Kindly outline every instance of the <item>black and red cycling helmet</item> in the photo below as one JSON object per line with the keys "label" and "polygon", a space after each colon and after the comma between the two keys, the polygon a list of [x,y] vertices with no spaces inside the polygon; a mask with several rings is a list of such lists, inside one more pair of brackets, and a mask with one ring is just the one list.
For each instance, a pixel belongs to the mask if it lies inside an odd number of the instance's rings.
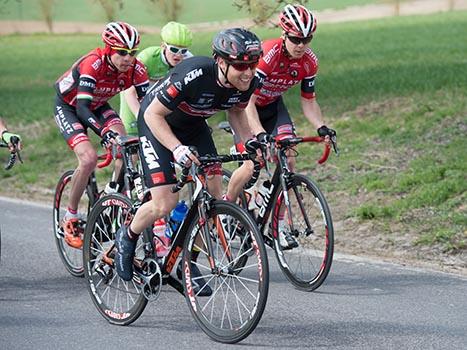
{"label": "black and red cycling helmet", "polygon": [[234,28],[230,29],[227,29],[220,32],[214,37],[212,45],[213,50],[213,54],[216,58],[218,56],[230,61],[242,61],[247,62],[258,61],[262,54],[263,53],[260,39],[253,33],[243,28]]}

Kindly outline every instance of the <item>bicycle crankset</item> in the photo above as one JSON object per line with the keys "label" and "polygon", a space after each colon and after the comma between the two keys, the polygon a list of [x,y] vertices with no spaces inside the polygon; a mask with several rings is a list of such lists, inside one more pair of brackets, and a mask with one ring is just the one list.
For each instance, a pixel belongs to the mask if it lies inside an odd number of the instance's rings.
{"label": "bicycle crankset", "polygon": [[162,285],[162,274],[159,265],[154,258],[145,258],[142,263],[142,270],[138,274],[141,279],[143,285],[142,292],[145,297],[148,301],[152,301],[156,300],[159,296],[161,291]]}

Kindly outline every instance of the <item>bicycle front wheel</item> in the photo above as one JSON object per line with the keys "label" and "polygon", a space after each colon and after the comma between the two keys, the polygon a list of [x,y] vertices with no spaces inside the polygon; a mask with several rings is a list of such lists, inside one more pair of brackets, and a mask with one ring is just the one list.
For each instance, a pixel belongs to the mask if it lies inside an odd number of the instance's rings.
{"label": "bicycle front wheel", "polygon": [[[82,250],[69,246],[64,239],[64,233],[62,227],[62,221],[66,212],[71,188],[71,182],[74,171],[72,170],[68,170],[60,178],[55,191],[53,207],[53,225],[55,242],[61,259],[65,267],[70,274],[76,277],[84,277],[83,257]],[[90,209],[91,203],[88,191],[85,191],[79,203],[78,212],[83,224],[82,228],[84,232],[84,226]]]}
{"label": "bicycle front wheel", "polygon": [[286,204],[283,190],[279,191],[274,206],[272,225],[272,231],[276,256],[282,271],[292,284],[299,289],[306,291],[312,291],[318,288],[325,280],[330,270],[333,257],[334,234],[331,214],[325,198],[315,183],[307,177],[299,174],[294,174],[289,184],[287,192],[290,204]]}
{"label": "bicycle front wheel", "polygon": [[[184,245],[184,251],[182,262],[183,279],[185,286],[185,295],[187,303],[193,316],[204,332],[214,340],[225,343],[235,343],[247,337],[256,327],[263,313],[267,299],[269,280],[268,263],[263,241],[256,226],[250,216],[239,207],[231,203],[223,201],[215,201],[207,214],[207,222],[201,219],[197,213],[188,230]],[[236,266],[239,260],[248,254],[248,263],[238,270]],[[237,247],[238,237],[242,237],[241,247]],[[212,246],[212,257],[208,252],[208,243]]]}
{"label": "bicycle front wheel", "polygon": [[[120,194],[112,194],[103,197],[97,201],[92,210],[86,227],[83,248],[85,275],[91,297],[100,314],[110,323],[120,325],[127,325],[133,322],[140,316],[147,304],[147,300],[142,293],[142,283],[134,278],[130,281],[124,281],[118,275],[114,267],[113,259],[115,255],[114,239],[116,231],[124,224],[128,224],[131,219],[131,201],[126,197]],[[137,245],[135,256],[139,258],[144,257],[141,237]]]}

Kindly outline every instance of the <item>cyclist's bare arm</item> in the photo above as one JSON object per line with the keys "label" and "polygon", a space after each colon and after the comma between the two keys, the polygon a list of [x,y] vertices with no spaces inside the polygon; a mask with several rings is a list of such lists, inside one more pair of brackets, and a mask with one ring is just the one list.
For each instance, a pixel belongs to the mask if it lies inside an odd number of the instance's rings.
{"label": "cyclist's bare arm", "polygon": [[317,129],[320,127],[325,124],[323,119],[321,110],[319,105],[315,98],[309,99],[302,97],[301,98],[301,104],[303,113],[309,122]]}
{"label": "cyclist's bare arm", "polygon": [[0,118],[0,136],[5,130],[6,132],[7,128],[6,124],[2,118]]}
{"label": "cyclist's bare arm", "polygon": [[232,107],[227,111],[227,115],[229,123],[235,134],[239,135],[242,140],[245,141],[253,137],[253,135],[251,131],[251,127],[248,122],[246,111],[245,109],[236,107]]}
{"label": "cyclist's bare arm", "polygon": [[258,135],[260,133],[265,131],[260,121],[257,109],[255,104],[257,99],[257,95],[253,94],[250,98],[249,102],[245,110],[247,115],[249,125],[254,135]]}
{"label": "cyclist's bare arm", "polygon": [[140,106],[137,93],[135,88],[133,85],[123,92],[126,101],[132,113],[137,117]]}

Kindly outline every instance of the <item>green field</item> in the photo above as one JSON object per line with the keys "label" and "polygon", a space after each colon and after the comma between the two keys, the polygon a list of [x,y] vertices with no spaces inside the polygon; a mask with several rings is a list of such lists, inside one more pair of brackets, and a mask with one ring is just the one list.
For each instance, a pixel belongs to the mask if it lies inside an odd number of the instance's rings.
{"label": "green field", "polygon": [[[318,168],[312,165],[320,152],[315,148],[300,148],[299,168],[314,175],[327,195],[337,221],[351,218],[359,223],[371,223],[391,237],[400,234],[411,234],[413,246],[434,247],[444,252],[457,253],[467,250],[467,194],[467,137],[467,77],[465,73],[467,45],[465,27],[467,11],[426,16],[408,17],[333,25],[321,25],[312,45],[321,60],[317,86],[318,98],[328,124],[337,129],[341,153],[340,158],[332,157],[327,166]],[[96,36],[72,35],[0,36],[0,45],[5,49],[0,58],[0,77],[1,115],[8,120],[11,130],[18,131],[25,137],[24,164],[8,172],[0,169],[0,189],[2,195],[49,198],[59,173],[74,164],[74,157],[59,134],[52,117],[54,91],[52,87],[54,81],[78,56],[100,44]],[[298,90],[293,88],[286,97],[290,111],[297,123],[300,134],[311,134],[315,132],[304,122],[297,102]],[[208,54],[212,34],[196,34],[193,53]],[[230,145],[230,138],[216,131],[215,137],[223,153]],[[143,46],[159,41],[156,36],[144,36]],[[271,37],[278,32],[257,30],[262,38]],[[224,116],[212,117],[213,125]]]}
{"label": "green field", "polygon": [[[183,0],[179,20],[184,23],[193,23],[240,19],[248,17],[247,12],[240,10],[234,6],[232,0]],[[85,0],[78,1],[74,0],[58,0],[54,8],[53,15],[54,21],[78,21],[101,22],[106,21],[105,13],[97,1]],[[136,25],[150,25],[161,26],[166,22],[157,7],[148,0],[130,0],[124,1],[123,9],[117,12],[117,18]],[[0,2],[0,19],[33,20],[42,20],[38,0],[7,0]],[[309,7],[316,10],[320,10],[332,8],[340,9],[348,6],[382,2],[387,0],[317,0],[309,2]]]}

